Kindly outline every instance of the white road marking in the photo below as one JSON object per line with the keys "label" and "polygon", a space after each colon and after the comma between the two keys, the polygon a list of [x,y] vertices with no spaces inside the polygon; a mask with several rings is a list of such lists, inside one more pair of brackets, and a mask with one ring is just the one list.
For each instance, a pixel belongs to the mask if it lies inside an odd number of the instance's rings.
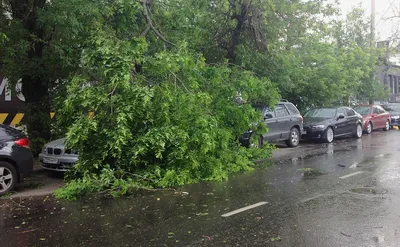
{"label": "white road marking", "polygon": [[300,202],[302,203],[306,203],[307,202],[318,198],[323,196],[325,195],[322,194],[315,196],[304,200]]}
{"label": "white road marking", "polygon": [[356,162],[354,163],[350,166],[348,167],[352,169],[358,168],[357,167],[358,163]]}
{"label": "white road marking", "polygon": [[344,179],[350,177],[363,173],[362,171],[358,171],[360,172],[355,172],[344,176],[340,177],[340,179]]}
{"label": "white road marking", "polygon": [[264,202],[261,202],[251,205],[241,208],[225,214],[221,215],[223,217],[227,217],[243,212],[248,210],[251,209],[267,204],[269,202],[262,201]]}

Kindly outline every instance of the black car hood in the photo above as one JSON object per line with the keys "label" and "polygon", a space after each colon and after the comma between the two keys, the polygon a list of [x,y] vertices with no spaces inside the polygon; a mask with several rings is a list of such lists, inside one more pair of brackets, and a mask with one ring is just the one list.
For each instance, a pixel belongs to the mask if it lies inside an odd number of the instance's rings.
{"label": "black car hood", "polygon": [[334,119],[332,118],[325,118],[313,117],[307,118],[309,117],[305,117],[304,120],[304,126],[309,126],[320,125],[324,125],[329,123]]}

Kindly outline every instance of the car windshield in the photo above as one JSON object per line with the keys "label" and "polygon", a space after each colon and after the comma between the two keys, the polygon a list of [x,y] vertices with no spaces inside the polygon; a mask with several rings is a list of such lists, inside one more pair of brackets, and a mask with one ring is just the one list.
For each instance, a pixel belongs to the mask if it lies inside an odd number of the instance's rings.
{"label": "car windshield", "polygon": [[354,107],[354,110],[358,113],[363,116],[369,115],[371,112],[371,108],[367,106],[360,106],[358,107]]}
{"label": "car windshield", "polygon": [[257,110],[261,113],[262,113],[265,107],[265,105],[252,105],[252,107],[256,110]]}
{"label": "car windshield", "polygon": [[333,108],[322,108],[318,109],[313,109],[307,112],[304,117],[308,117],[313,118],[313,117],[318,118],[334,118],[336,115],[337,109]]}

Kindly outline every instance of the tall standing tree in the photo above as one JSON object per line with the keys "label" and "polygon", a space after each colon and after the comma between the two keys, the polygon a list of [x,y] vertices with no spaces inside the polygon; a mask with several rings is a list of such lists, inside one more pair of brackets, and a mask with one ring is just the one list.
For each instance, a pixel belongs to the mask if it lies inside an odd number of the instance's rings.
{"label": "tall standing tree", "polygon": [[25,114],[23,121],[26,125],[29,137],[32,143],[32,149],[35,153],[39,152],[42,145],[51,138],[50,112],[54,105],[54,99],[58,96],[65,96],[65,85],[67,77],[78,68],[83,45],[82,41],[87,35],[87,29],[82,25],[85,21],[83,17],[79,20],[73,16],[68,17],[68,13],[76,11],[81,7],[89,5],[82,5],[83,1],[78,0],[67,3],[63,1],[35,0],[2,0],[0,6],[0,69],[3,75],[7,77],[10,83],[15,85],[19,80],[22,84],[22,92],[25,97],[25,106],[22,110]]}
{"label": "tall standing tree", "polygon": [[37,151],[43,142],[50,139],[50,116],[49,79],[45,63],[43,59],[46,47],[51,36],[46,27],[39,19],[39,13],[45,9],[49,3],[47,0],[3,0],[0,18],[3,24],[0,31],[6,35],[6,40],[0,49],[2,54],[0,58],[4,75],[8,77],[12,83],[16,83],[20,79],[22,84],[22,93],[24,94],[26,102],[24,123],[26,123],[29,136],[33,143],[33,150]]}

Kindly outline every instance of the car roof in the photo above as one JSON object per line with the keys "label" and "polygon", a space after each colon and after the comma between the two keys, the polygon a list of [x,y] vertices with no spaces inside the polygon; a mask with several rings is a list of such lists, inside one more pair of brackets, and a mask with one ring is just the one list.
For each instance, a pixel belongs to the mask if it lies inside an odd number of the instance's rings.
{"label": "car roof", "polygon": [[327,107],[319,107],[311,108],[311,110],[318,109],[333,109],[344,108],[342,107],[333,107],[329,106]]}

